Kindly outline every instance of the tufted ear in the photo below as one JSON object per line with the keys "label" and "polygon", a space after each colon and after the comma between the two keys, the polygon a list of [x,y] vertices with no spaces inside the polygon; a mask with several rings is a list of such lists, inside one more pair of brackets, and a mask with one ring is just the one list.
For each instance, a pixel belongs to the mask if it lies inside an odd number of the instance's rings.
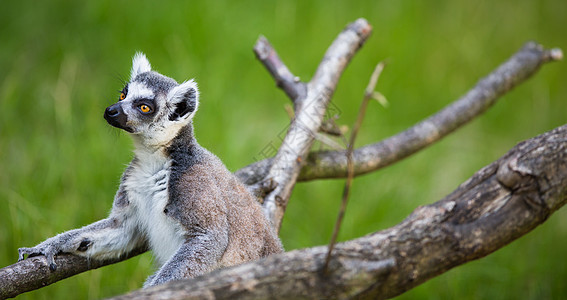
{"label": "tufted ear", "polygon": [[175,87],[168,93],[167,98],[168,103],[175,109],[169,113],[169,120],[172,121],[177,120],[182,118],[191,117],[196,111],[198,107],[199,99],[199,93],[196,82],[193,80],[186,81]]}
{"label": "tufted ear", "polygon": [[132,67],[130,81],[134,81],[137,75],[141,74],[142,73],[151,71],[151,66],[149,62],[144,53],[140,52],[137,52],[134,56],[132,62]]}

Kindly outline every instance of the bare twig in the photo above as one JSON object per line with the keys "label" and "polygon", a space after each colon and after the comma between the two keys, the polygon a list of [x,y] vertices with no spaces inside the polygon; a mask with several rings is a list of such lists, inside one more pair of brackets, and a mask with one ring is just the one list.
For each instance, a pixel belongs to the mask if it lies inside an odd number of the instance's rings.
{"label": "bare twig", "polygon": [[[341,129],[335,122],[336,118],[337,117],[333,117],[328,119],[323,122],[320,128],[320,132],[333,136],[338,137],[344,138],[344,133]],[[347,143],[345,139],[345,144]]]}
{"label": "bare twig", "polygon": [[293,108],[292,109],[291,105],[287,104],[285,106],[284,104],[284,109],[286,112],[290,120],[293,120],[291,119],[295,118],[295,112]]}
{"label": "bare twig", "polygon": [[306,85],[297,77],[293,75],[282,61],[272,46],[264,36],[260,36],[253,49],[256,56],[263,64],[265,66],[276,82],[277,86],[282,89],[295,104],[306,96]]}
{"label": "bare twig", "polygon": [[316,140],[320,142],[320,143],[329,147],[332,149],[336,150],[340,150],[344,149],[344,146],[340,144],[328,136],[318,132],[314,132],[313,134],[315,139]]}
{"label": "bare twig", "polygon": [[172,283],[146,290],[137,291],[117,299],[152,299],[159,296],[171,299],[200,299],[204,298],[229,299],[235,298],[244,299],[383,299],[396,296],[428,280],[457,266],[487,255],[517,239],[547,220],[552,213],[562,207],[567,200],[567,124],[557,129],[522,143],[515,147],[500,159],[479,171],[452,193],[438,202],[418,208],[401,223],[393,227],[353,240],[337,244],[326,276],[321,276],[320,272],[328,248],[324,246],[292,251],[235,267],[220,270],[192,280]]}
{"label": "bare twig", "polygon": [[368,103],[372,99],[377,82],[385,64],[382,62],[377,64],[370,78],[369,83],[364,93],[364,97],[359,109],[358,115],[353,128],[347,149],[347,165],[348,173],[343,192],[341,204],[332,235],[331,239],[329,243],[328,250],[323,268],[323,273],[326,274],[328,270],[328,265],[330,261],[333,249],[336,242],[348,202],[350,190],[354,176],[354,166],[352,157],[355,141],[365,115]]}
{"label": "bare twig", "polygon": [[[356,176],[372,172],[392,164],[415,153],[441,139],[483,113],[495,103],[501,96],[526,80],[538,71],[544,63],[562,59],[562,53],[560,49],[546,50],[541,46],[531,41],[494,71],[479,81],[472,89],[459,99],[439,112],[404,131],[385,140],[356,149],[353,154]],[[321,151],[310,153],[297,181],[306,181],[327,178],[343,178],[347,176],[347,163],[345,151]],[[265,178],[273,159],[266,159],[244,167],[236,172],[237,176],[245,182],[253,183],[254,179]],[[256,175],[248,177],[242,175],[251,173]]]}

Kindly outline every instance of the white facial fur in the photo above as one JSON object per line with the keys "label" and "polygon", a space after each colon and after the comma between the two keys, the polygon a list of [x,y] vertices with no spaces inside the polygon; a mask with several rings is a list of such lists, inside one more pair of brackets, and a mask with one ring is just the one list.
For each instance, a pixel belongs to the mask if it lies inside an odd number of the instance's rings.
{"label": "white facial fur", "polygon": [[[151,71],[151,65],[143,53],[138,52],[134,57],[131,74],[131,80],[128,86],[128,92],[125,99],[121,101],[123,110],[128,116],[127,125],[135,131],[132,133],[136,142],[150,149],[165,146],[176,136],[180,129],[189,123],[192,119],[198,107],[199,93],[197,85],[194,80],[189,80],[177,85],[172,79]],[[135,101],[141,99],[150,99],[154,101],[155,105],[155,114],[146,116],[142,115],[139,111]],[[191,111],[181,116],[175,115],[171,121],[170,116],[175,114],[177,108],[180,103],[188,100],[189,93],[191,96],[191,106],[195,108]],[[148,82],[157,82],[155,86],[147,86]],[[153,76],[151,80],[143,80],[142,77]],[[150,72],[150,75],[145,73]]]}
{"label": "white facial fur", "polygon": [[153,91],[147,87],[142,83],[138,82],[131,82],[128,87],[128,94],[126,98],[122,101],[127,101],[129,100],[145,98],[149,99],[153,99],[155,96]]}
{"label": "white facial fur", "polygon": [[142,73],[151,71],[151,65],[143,52],[138,52],[134,55],[132,63],[131,77],[130,79],[131,83],[136,77],[138,75]]}

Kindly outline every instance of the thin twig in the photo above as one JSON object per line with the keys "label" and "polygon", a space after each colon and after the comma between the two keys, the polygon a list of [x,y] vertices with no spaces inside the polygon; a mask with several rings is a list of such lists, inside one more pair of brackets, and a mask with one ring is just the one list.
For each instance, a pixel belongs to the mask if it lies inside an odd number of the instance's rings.
{"label": "thin twig", "polygon": [[[344,132],[340,130],[342,129],[336,124],[335,120],[337,119],[337,115],[333,117],[324,121],[319,129],[320,132],[336,137],[344,138]],[[346,141],[345,139],[345,143],[346,145]]]}
{"label": "thin twig", "polygon": [[348,201],[350,190],[354,176],[354,166],[352,157],[353,155],[355,141],[363,120],[366,113],[368,102],[373,98],[374,90],[380,75],[384,68],[384,62],[380,62],[375,68],[371,76],[367,87],[364,94],[363,100],[360,106],[357,118],[352,131],[349,142],[346,155],[347,157],[347,166],[348,173],[343,192],[341,205],[335,224],[332,236],[328,247],[328,251],[325,259],[325,263],[323,267],[323,274],[327,273],[328,267],[334,246],[335,245],[345,212]]}
{"label": "thin twig", "polygon": [[276,82],[277,86],[283,90],[293,102],[295,107],[298,101],[305,97],[306,91],[306,87],[304,83],[300,81],[298,76],[293,75],[280,58],[276,51],[264,36],[260,36],[257,41],[253,49],[253,50],[257,57],[264,65],[270,73]]}
{"label": "thin twig", "polygon": [[342,150],[345,148],[337,142],[331,138],[321,133],[315,132],[313,134],[315,138],[315,140],[319,141],[322,145],[325,145],[335,150]]}

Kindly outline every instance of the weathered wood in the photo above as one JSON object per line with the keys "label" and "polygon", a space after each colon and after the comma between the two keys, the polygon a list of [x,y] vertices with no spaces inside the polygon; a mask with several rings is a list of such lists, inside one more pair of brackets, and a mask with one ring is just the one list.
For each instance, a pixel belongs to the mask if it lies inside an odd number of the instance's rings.
{"label": "weathered wood", "polygon": [[131,258],[147,251],[144,247],[133,251],[127,255],[116,259],[100,261],[101,260],[88,260],[85,258],[69,254],[63,254],[56,256],[57,270],[54,272],[50,270],[45,256],[35,256],[0,269],[0,299],[10,298],[26,292],[41,288],[54,283],[60,280],[76,275],[89,270],[95,269]]}
{"label": "weathered wood", "polygon": [[391,228],[336,245],[329,269],[324,275],[321,271],[327,250],[325,246],[293,251],[231,268],[220,270],[192,280],[176,282],[146,290],[137,291],[114,299],[321,299],[329,298],[338,299],[352,298],[383,299],[398,295],[456,266],[487,255],[525,234],[543,222],[567,201],[567,125],[561,127],[518,145],[497,161],[482,169],[445,198],[433,204],[417,208],[406,220]]}
{"label": "weathered wood", "polygon": [[[295,115],[284,138],[263,179],[269,179],[275,184],[275,188],[264,197],[263,207],[265,213],[275,228],[279,231],[286,207],[302,167],[323,121],[326,110],[343,71],[354,55],[367,39],[371,32],[371,27],[365,19],[359,19],[349,25],[340,33],[327,50],[313,77],[306,85],[298,84],[289,71],[275,54],[267,55],[263,53],[276,53],[272,51],[265,51],[270,47],[266,39],[261,39],[257,42],[265,45],[254,49],[264,49],[258,56],[279,84],[294,101],[295,109]],[[262,60],[263,56],[271,59]],[[299,90],[289,91],[294,88]]]}
{"label": "weathered wood", "polygon": [[264,65],[276,82],[276,85],[284,91],[295,105],[296,101],[300,101],[306,97],[307,87],[304,82],[300,81],[299,77],[293,75],[280,58],[276,51],[264,36],[260,36],[254,47],[254,52],[258,60]]}

